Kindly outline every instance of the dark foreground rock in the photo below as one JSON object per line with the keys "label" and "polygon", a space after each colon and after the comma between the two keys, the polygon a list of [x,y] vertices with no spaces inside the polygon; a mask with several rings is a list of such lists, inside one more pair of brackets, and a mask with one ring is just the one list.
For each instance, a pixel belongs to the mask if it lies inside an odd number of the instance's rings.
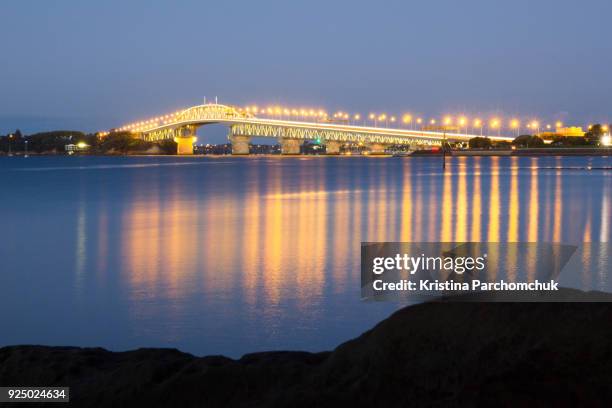
{"label": "dark foreground rock", "polygon": [[[357,338],[341,345],[330,353],[276,352],[250,354],[236,360],[219,356],[197,357],[171,349],[142,349],[119,353],[97,348],[14,346],[0,349],[0,385],[71,386],[71,406],[230,407],[289,406],[293,407],[350,406],[605,406],[612,400],[612,303],[461,303],[436,301],[404,308]],[[564,291],[574,298],[580,298],[580,293]]]}

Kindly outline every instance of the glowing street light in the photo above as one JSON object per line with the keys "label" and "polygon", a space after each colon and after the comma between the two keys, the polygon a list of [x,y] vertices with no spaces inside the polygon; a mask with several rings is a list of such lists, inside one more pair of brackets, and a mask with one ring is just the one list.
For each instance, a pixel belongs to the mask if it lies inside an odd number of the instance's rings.
{"label": "glowing street light", "polygon": [[412,123],[412,116],[409,114],[404,114],[402,118],[402,122],[407,125]]}
{"label": "glowing street light", "polygon": [[490,128],[494,129],[498,129],[498,136],[499,136],[501,131],[500,120],[496,118],[493,118],[490,123]]}
{"label": "glowing street light", "polygon": [[461,116],[458,120],[458,124],[461,131],[465,125],[466,128],[466,134],[467,132],[467,118],[463,116]]}
{"label": "glowing street light", "polygon": [[563,123],[561,121],[557,121],[555,124],[556,129],[558,130],[562,128],[563,127]]}
{"label": "glowing street light", "polygon": [[515,129],[517,138],[520,132],[520,123],[518,119],[512,119],[510,123],[510,125],[511,129]]}
{"label": "glowing street light", "polygon": [[381,114],[378,118],[378,120],[383,121],[384,119],[385,123],[385,127],[388,127],[387,116],[384,112],[383,114]]}
{"label": "glowing street light", "polygon": [[482,135],[482,129],[483,123],[481,119],[476,118],[475,120],[474,118],[473,127],[476,128],[480,128],[481,130],[481,137]]}
{"label": "glowing street light", "polygon": [[12,156],[11,143],[12,140],[14,136],[13,134],[9,134],[8,139],[8,156]]}

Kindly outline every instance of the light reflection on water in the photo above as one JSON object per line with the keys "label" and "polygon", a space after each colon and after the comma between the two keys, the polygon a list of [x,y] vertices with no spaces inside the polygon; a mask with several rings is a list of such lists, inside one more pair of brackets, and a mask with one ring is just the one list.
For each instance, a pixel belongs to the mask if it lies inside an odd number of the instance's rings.
{"label": "light reflection on water", "polygon": [[[449,159],[446,172],[442,171],[439,158],[378,159],[368,158],[152,158],[46,158],[0,158],[4,185],[0,194],[2,267],[0,277],[0,344],[34,343],[91,346],[124,349],[146,346],[175,347],[197,354],[224,354],[236,357],[246,352],[274,349],[326,350],[364,331],[398,307],[392,303],[364,303],[360,301],[359,260],[361,241],[390,241],[607,242],[610,237],[612,171],[600,170],[587,171],[562,168],[611,165],[610,158],[568,158],[466,157]],[[578,280],[588,287],[607,287],[607,275],[589,248],[580,253],[580,261],[589,266]],[[526,273],[535,273],[535,261]]]}

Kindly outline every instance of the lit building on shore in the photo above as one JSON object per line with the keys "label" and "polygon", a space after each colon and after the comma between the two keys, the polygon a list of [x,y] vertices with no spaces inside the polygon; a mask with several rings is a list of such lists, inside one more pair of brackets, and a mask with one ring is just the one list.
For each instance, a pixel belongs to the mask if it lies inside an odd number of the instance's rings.
{"label": "lit building on shore", "polygon": [[76,144],[68,144],[64,146],[65,150],[68,154],[73,154],[79,152],[84,152],[89,150],[90,146],[84,142],[80,142]]}
{"label": "lit building on shore", "polygon": [[555,137],[584,137],[585,133],[581,127],[575,126],[568,127],[557,127],[555,131],[541,132],[536,134],[543,139],[545,143],[551,143]]}

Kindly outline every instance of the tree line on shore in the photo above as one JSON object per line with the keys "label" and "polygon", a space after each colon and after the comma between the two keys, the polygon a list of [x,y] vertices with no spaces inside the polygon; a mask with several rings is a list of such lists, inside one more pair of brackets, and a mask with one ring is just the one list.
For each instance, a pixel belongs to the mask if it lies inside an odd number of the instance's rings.
{"label": "tree line on shore", "polygon": [[524,134],[517,137],[511,142],[503,141],[493,141],[486,137],[476,137],[469,140],[469,147],[473,149],[508,148],[513,146],[523,148],[528,148],[549,147],[596,147],[601,145],[601,138],[605,135],[604,126],[599,123],[590,127],[584,136],[565,136],[560,134],[552,135],[550,139],[550,143],[546,144],[543,138],[537,135]]}
{"label": "tree line on shore", "polygon": [[88,154],[114,154],[147,153],[176,154],[176,143],[171,140],[156,142],[150,142],[134,137],[130,132],[113,132],[101,138],[98,134],[86,133],[80,131],[62,130],[36,133],[29,135],[23,135],[20,129],[0,137],[0,152],[25,152],[43,154],[62,154],[66,152],[66,145],[86,145]]}

